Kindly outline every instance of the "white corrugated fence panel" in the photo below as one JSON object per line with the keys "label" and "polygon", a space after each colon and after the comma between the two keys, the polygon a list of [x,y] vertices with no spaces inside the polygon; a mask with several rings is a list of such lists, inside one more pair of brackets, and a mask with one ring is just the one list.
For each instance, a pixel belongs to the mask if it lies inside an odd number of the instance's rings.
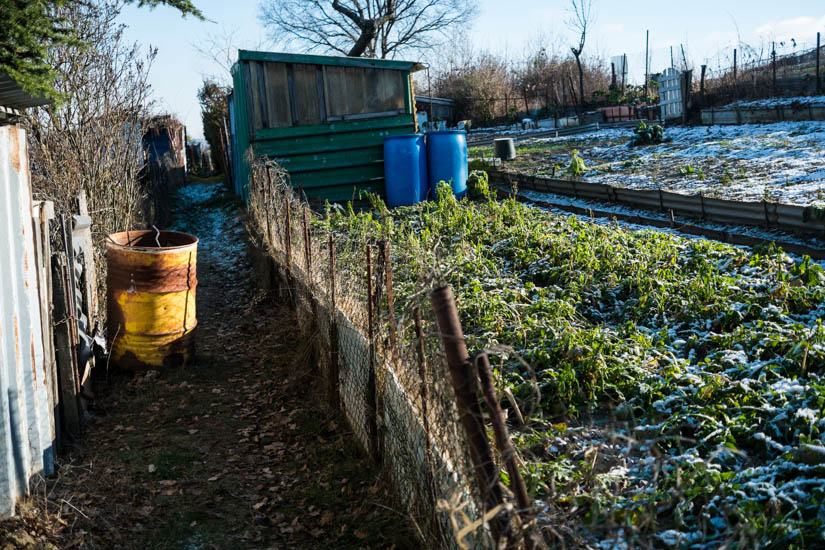
{"label": "white corrugated fence panel", "polygon": [[36,473],[51,474],[54,467],[51,418],[52,412],[49,397],[49,369],[44,358],[38,272],[34,228],[32,221],[32,202],[25,131],[17,126],[0,126],[0,518],[13,514],[16,500],[27,493],[29,479]]}

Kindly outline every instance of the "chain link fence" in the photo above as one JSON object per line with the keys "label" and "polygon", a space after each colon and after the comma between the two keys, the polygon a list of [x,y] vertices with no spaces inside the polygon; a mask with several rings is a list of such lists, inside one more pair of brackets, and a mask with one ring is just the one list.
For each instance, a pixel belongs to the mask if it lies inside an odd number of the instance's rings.
{"label": "chain link fence", "polygon": [[[306,345],[305,354],[322,381],[330,408],[339,409],[350,426],[354,438],[388,478],[397,498],[392,507],[411,518],[426,548],[481,548],[494,546],[488,523],[499,511],[486,511],[453,390],[450,382],[435,317],[427,292],[433,283],[423,278],[407,304],[400,308],[393,300],[392,267],[411,261],[388,240],[377,241],[367,233],[332,231],[321,215],[311,209],[289,185],[286,173],[274,163],[256,162],[252,171],[248,209],[264,246],[273,261],[281,297],[294,305]],[[522,530],[511,529],[509,547],[520,544]],[[513,509],[509,494],[503,508]]]}

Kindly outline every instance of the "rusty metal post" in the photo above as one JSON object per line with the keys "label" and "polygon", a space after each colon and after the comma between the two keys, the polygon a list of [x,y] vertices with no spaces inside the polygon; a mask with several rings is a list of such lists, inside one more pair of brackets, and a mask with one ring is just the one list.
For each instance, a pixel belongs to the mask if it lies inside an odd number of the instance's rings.
{"label": "rusty metal post", "polygon": [[292,261],[291,254],[291,224],[290,203],[288,191],[284,195],[284,204],[285,212],[284,216],[285,234],[285,244],[286,266],[288,270],[290,270]]}
{"label": "rusty metal post", "polygon": [[270,211],[272,204],[271,205],[272,182],[270,168],[269,166],[265,166],[265,170],[267,178],[267,185],[265,195],[265,205],[267,237],[270,245],[274,250],[274,244],[272,238],[271,228]]}
{"label": "rusty metal post", "polygon": [[431,448],[428,412],[428,397],[427,374],[425,354],[425,347],[423,333],[423,323],[420,308],[416,306],[414,309],[415,327],[417,346],[417,351],[419,366],[419,370],[421,410],[425,433],[427,434],[426,443],[427,454],[429,458]]}
{"label": "rusty metal post", "polygon": [[330,366],[328,376],[328,392],[329,404],[332,411],[337,410],[339,406],[338,393],[339,368],[338,345],[339,338],[338,334],[337,317],[336,280],[335,275],[335,245],[334,234],[329,234],[329,278],[330,312],[329,334],[330,342]]}
{"label": "rusty metal post", "polygon": [[312,267],[311,244],[311,235],[308,209],[305,203],[302,206],[304,239],[305,257],[305,267],[307,276],[311,285],[312,277],[311,271]]}
{"label": "rusty metal post", "polygon": [[[478,383],[469,358],[452,290],[448,285],[431,290],[430,298],[436,317],[453,387],[455,392],[461,422],[467,437],[477,483],[484,500],[485,510],[492,510],[503,503],[503,492],[498,480],[498,475],[485,429],[478,396]],[[497,515],[490,525],[494,540],[498,543],[507,526],[507,519],[501,515]]]}
{"label": "rusty metal post", "polygon": [[388,319],[389,329],[389,339],[393,363],[397,365],[399,360],[399,355],[397,335],[397,325],[394,313],[394,301],[392,287],[392,268],[390,254],[391,249],[390,240],[383,241],[383,251],[385,266],[386,292],[387,298]]}
{"label": "rusty metal post", "polygon": [[370,244],[366,244],[367,280],[367,303],[368,325],[368,344],[369,368],[366,392],[367,410],[367,425],[371,450],[374,459],[378,461],[379,455],[377,416],[377,395],[375,347],[374,320],[374,294],[372,248]]}
{"label": "rusty metal post", "polygon": [[817,32],[816,70],[816,91],[818,95],[821,91],[822,87],[821,88],[820,67],[820,59],[821,37],[820,32]]}
{"label": "rusty metal post", "polygon": [[771,54],[772,60],[772,84],[773,94],[776,95],[777,89],[777,79],[776,75],[777,69],[777,63],[775,45],[775,41],[772,44],[772,50]]}
{"label": "rusty metal post", "polygon": [[[527,514],[532,507],[525,483],[518,467],[516,452],[511,443],[508,430],[504,420],[503,412],[496,394],[488,357],[485,352],[475,357],[475,363],[484,398],[493,428],[496,445],[504,461],[510,482],[510,488],[514,494],[521,514]],[[525,536],[525,550],[531,550],[534,546],[531,536]]]}

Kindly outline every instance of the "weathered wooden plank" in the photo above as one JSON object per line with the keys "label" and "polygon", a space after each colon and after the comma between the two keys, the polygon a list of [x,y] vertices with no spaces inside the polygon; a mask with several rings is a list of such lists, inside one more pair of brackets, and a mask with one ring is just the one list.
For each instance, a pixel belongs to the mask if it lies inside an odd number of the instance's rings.
{"label": "weathered wooden plank", "polygon": [[60,414],[63,428],[67,434],[73,438],[78,438],[81,434],[82,425],[81,420],[81,411],[78,399],[78,387],[76,359],[76,340],[73,328],[74,322],[71,281],[67,257],[64,253],[57,253],[53,256],[52,267],[53,293],[54,343],[58,375],[58,382],[60,397]]}
{"label": "weathered wooden plank", "polygon": [[318,95],[318,85],[316,73],[316,65],[296,64],[293,67],[294,89],[294,97],[296,105],[297,117],[297,124],[304,125],[320,124],[323,120],[321,116],[320,103],[320,99]]}
{"label": "weathered wooden plank", "polygon": [[264,127],[269,128],[287,127],[292,125],[291,104],[288,86],[286,65],[282,63],[264,63],[265,87],[264,93],[268,117],[268,124]]}

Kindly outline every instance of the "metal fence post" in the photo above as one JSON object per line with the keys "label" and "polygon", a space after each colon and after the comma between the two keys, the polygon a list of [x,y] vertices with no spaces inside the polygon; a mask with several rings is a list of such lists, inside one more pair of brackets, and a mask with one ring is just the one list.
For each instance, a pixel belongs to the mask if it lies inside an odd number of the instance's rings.
{"label": "metal fence post", "polygon": [[399,360],[399,355],[397,335],[397,325],[394,312],[394,302],[392,286],[392,267],[390,255],[391,247],[389,239],[383,242],[383,251],[385,267],[385,273],[389,334],[389,340],[393,364],[398,364]]}
{"label": "metal fence post", "polygon": [[289,195],[288,191],[284,195],[284,207],[285,211],[284,215],[285,237],[285,244],[286,266],[288,270],[291,270],[291,264],[292,260],[291,255],[291,223],[290,204]]}
{"label": "metal fence post", "polygon": [[309,216],[309,212],[305,202],[302,207],[304,240],[305,256],[305,263],[306,273],[310,283],[312,282],[312,277],[311,273],[312,267],[311,242],[311,238]]}
{"label": "metal fence post", "polygon": [[367,428],[371,453],[377,462],[379,459],[378,431],[377,422],[377,403],[376,394],[377,390],[376,373],[374,312],[374,305],[373,300],[374,294],[372,250],[371,244],[366,244],[367,280],[367,303],[368,325],[368,344],[369,368],[366,392],[367,410]]}
{"label": "metal fence post", "polygon": [[339,395],[338,391],[339,371],[338,342],[339,338],[338,334],[337,317],[336,283],[335,274],[335,243],[334,236],[331,232],[329,236],[329,272],[330,318],[329,336],[330,340],[330,364],[328,376],[328,397],[331,410],[337,410],[339,406]]}
{"label": "metal fence post", "polygon": [[[496,394],[488,357],[486,353],[480,353],[474,360],[486,405],[493,428],[496,445],[503,459],[510,481],[510,488],[514,493],[520,512],[525,519],[532,506],[525,483],[518,467],[516,452],[512,445],[499,401]],[[525,550],[532,550],[535,541],[529,534],[525,538]]]}
{"label": "metal fence post", "polygon": [[[436,317],[455,395],[461,422],[467,437],[477,483],[483,499],[486,511],[494,510],[503,504],[503,492],[498,480],[498,476],[483,421],[480,404],[477,397],[478,389],[477,379],[472,367],[467,349],[452,290],[448,285],[431,290],[430,298]],[[497,546],[508,525],[507,517],[497,513],[489,525]]]}
{"label": "metal fence post", "polygon": [[267,237],[271,247],[274,249],[274,244],[272,239],[270,215],[271,204],[272,182],[270,168],[267,164],[265,168],[267,182],[267,186],[265,192],[265,207]]}

